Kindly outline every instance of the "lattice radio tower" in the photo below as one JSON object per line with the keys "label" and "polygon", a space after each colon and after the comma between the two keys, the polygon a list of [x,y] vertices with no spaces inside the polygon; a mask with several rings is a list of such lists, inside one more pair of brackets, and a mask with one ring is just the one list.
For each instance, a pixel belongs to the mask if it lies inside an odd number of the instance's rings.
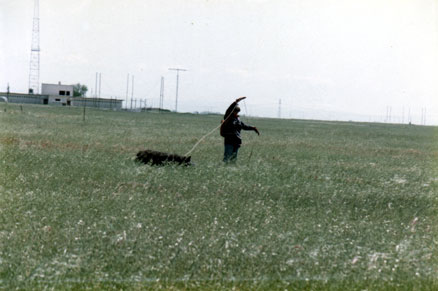
{"label": "lattice radio tower", "polygon": [[31,53],[30,60],[29,83],[29,93],[39,94],[39,86],[40,64],[40,56],[39,33],[39,0],[35,0],[34,5],[34,12],[33,23],[32,36]]}

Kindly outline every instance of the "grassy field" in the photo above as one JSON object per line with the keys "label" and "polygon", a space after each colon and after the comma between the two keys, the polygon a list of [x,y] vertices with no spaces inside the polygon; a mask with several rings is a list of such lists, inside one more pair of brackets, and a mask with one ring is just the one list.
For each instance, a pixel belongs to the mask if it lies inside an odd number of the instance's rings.
{"label": "grassy field", "polygon": [[4,102],[0,107],[0,289],[86,289],[230,289],[385,290],[438,290],[438,255],[438,203],[438,143],[437,128],[418,126],[243,118],[260,129],[261,137],[249,131],[243,133],[244,142],[236,165],[222,165],[223,142],[217,131],[206,138],[192,154],[195,167],[138,165],[133,160],[137,151],[146,148],[181,154],[188,152],[198,139],[219,124],[220,116],[181,114],[135,113],[87,110],[86,120],[82,120],[82,109],[76,108],[8,105],[6,113]]}

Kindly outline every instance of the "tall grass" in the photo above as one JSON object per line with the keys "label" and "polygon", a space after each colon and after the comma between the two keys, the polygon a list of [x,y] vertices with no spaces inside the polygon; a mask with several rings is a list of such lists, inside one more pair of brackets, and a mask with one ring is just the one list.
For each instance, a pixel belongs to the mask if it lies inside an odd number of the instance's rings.
{"label": "tall grass", "polygon": [[436,127],[246,118],[246,122],[257,126],[261,132],[260,138],[252,132],[244,132],[244,144],[235,165],[225,165],[221,162],[223,151],[222,139],[217,132],[209,137],[192,153],[193,167],[153,167],[133,162],[136,151],[147,148],[181,154],[186,153],[201,136],[218,125],[221,117],[185,114],[133,113],[89,110],[83,123],[81,109],[26,106],[21,109],[10,104],[7,111],[0,111],[0,285],[6,288],[183,288],[216,289],[237,287],[241,289],[282,289],[295,288],[318,289],[436,289],[438,229],[436,225],[438,174],[436,164],[438,153]]}

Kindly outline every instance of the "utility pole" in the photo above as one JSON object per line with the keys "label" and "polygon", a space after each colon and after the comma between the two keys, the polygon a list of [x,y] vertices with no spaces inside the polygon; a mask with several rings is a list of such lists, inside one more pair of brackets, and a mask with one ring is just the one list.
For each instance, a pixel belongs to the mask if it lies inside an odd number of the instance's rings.
{"label": "utility pole", "polygon": [[391,106],[387,106],[385,122],[386,122],[389,123],[387,122],[391,123],[391,114],[392,108]]}
{"label": "utility pole", "polygon": [[424,125],[426,125],[426,116],[427,116],[426,112],[426,108],[424,108]]}
{"label": "utility pole", "polygon": [[39,0],[35,0],[34,5],[33,27],[32,32],[31,54],[30,59],[29,83],[29,93],[39,94],[39,87],[40,65],[40,53],[39,30]]}
{"label": "utility pole", "polygon": [[386,114],[384,122],[387,123],[389,120],[388,116],[389,118],[389,106],[387,106],[386,109]]}
{"label": "utility pole", "polygon": [[402,114],[402,122],[400,123],[404,124],[404,121],[405,109],[403,105]]}
{"label": "utility pole", "polygon": [[421,113],[421,123],[422,125],[426,125],[426,108],[422,108]]}
{"label": "utility pole", "polygon": [[186,69],[176,68],[170,68],[167,70],[172,70],[177,71],[176,84],[176,93],[175,108],[175,112],[177,112],[178,102],[178,90],[179,76],[179,72],[182,71],[187,71]]}
{"label": "utility pole", "polygon": [[160,94],[160,98],[159,109],[161,110],[163,109],[163,105],[164,93],[164,78],[162,75],[161,80]]}
{"label": "utility pole", "polygon": [[101,96],[101,73],[99,73],[99,99]]}
{"label": "utility pole", "polygon": [[126,94],[126,98],[125,102],[126,100],[125,105],[127,110],[128,108],[128,99],[129,83],[129,72],[127,76],[127,81]]}
{"label": "utility pole", "polygon": [[134,75],[132,75],[132,80],[131,95],[131,99],[133,99],[134,95]]}
{"label": "utility pole", "polygon": [[97,96],[98,88],[97,90],[98,84],[98,72],[96,72],[95,81],[95,88],[94,97],[97,98]]}
{"label": "utility pole", "polygon": [[389,107],[389,121],[391,124],[392,107]]}
{"label": "utility pole", "polygon": [[279,99],[278,116],[279,120],[281,117],[281,99]]}

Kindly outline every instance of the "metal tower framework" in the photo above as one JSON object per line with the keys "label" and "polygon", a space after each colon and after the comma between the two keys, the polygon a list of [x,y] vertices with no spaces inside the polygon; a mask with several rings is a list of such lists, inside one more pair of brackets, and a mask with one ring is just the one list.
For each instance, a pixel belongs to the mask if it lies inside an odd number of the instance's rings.
{"label": "metal tower framework", "polygon": [[39,94],[39,86],[40,64],[40,55],[39,32],[39,0],[35,0],[34,7],[33,27],[32,32],[32,37],[31,52],[30,61],[29,82],[29,93]]}
{"label": "metal tower framework", "polygon": [[177,72],[176,81],[176,90],[175,107],[175,112],[177,112],[178,104],[178,94],[179,78],[179,72],[182,71],[187,71],[186,69],[176,68],[170,68],[167,70],[173,70]]}

